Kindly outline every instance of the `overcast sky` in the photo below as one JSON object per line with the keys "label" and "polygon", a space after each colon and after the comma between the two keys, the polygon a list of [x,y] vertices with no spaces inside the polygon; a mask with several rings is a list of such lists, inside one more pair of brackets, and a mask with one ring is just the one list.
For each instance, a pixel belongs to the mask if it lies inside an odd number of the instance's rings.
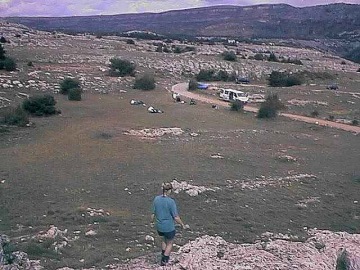
{"label": "overcast sky", "polygon": [[343,2],[344,3],[360,4],[360,0],[0,0],[0,17],[15,16],[69,16],[92,15],[104,15],[130,13],[153,12],[160,12],[170,10],[219,5],[239,5],[243,6],[248,5],[264,4],[285,3],[299,7]]}

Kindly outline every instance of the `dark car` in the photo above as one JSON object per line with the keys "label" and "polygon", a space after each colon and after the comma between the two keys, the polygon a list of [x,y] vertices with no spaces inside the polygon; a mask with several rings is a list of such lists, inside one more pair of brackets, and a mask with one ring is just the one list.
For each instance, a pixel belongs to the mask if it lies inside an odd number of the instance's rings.
{"label": "dark car", "polygon": [[250,80],[248,78],[244,77],[239,77],[237,78],[236,78],[235,82],[238,84],[246,84],[250,83]]}
{"label": "dark car", "polygon": [[334,85],[330,85],[326,87],[326,89],[333,90],[338,90],[339,89],[338,85],[332,84]]}

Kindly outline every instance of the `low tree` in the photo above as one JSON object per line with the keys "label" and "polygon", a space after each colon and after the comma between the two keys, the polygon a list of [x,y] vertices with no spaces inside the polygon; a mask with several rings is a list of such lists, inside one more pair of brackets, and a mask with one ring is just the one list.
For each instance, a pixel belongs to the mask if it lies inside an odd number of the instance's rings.
{"label": "low tree", "polygon": [[273,62],[279,62],[279,61],[275,54],[274,53],[270,53],[270,56],[268,57],[268,61]]}
{"label": "low tree", "polygon": [[196,76],[196,80],[199,81],[209,81],[213,80],[215,72],[214,70],[205,70],[201,69],[199,73]]}
{"label": "low tree", "polygon": [[73,101],[80,101],[82,98],[81,93],[82,95],[82,90],[79,88],[71,88],[73,89],[69,89],[68,94],[68,100]]}
{"label": "low tree", "polygon": [[231,104],[231,110],[234,111],[242,111],[244,107],[244,103],[242,101],[236,100],[234,101],[232,101]]}
{"label": "low tree", "polygon": [[254,55],[254,59],[257,60],[259,60],[260,61],[265,59],[265,56],[263,54],[259,53],[258,53]]}
{"label": "low tree", "polygon": [[2,61],[3,63],[3,68],[7,71],[15,71],[17,67],[17,65],[14,59],[12,58],[6,57],[8,58],[4,58],[6,59]]}
{"label": "low tree", "polygon": [[80,82],[78,80],[71,78],[65,78],[60,84],[60,93],[66,95],[67,95],[70,89],[79,88],[80,88]]}
{"label": "low tree", "polygon": [[286,72],[272,71],[268,79],[269,83],[270,86],[275,87],[287,87],[296,85],[300,85],[302,84],[302,80],[301,75],[297,74],[290,74]]}
{"label": "low tree", "polygon": [[5,52],[4,48],[2,44],[0,44],[0,60],[4,60],[6,58],[5,53],[6,55],[6,50]]}
{"label": "low tree", "polygon": [[234,51],[226,51],[222,53],[223,59],[227,61],[236,61],[237,59],[237,57]]}
{"label": "low tree", "polygon": [[190,79],[188,86],[188,91],[193,91],[197,89],[198,85],[198,83],[196,79],[192,78],[193,79]]}
{"label": "low tree", "polygon": [[3,36],[1,36],[0,41],[0,43],[6,43],[7,41],[5,37]]}
{"label": "low tree", "polygon": [[131,45],[135,45],[135,41],[131,39],[128,39],[126,42],[126,43]]}
{"label": "low tree", "polygon": [[21,106],[15,107],[17,108],[12,107],[6,108],[0,112],[0,123],[2,123],[7,125],[11,125],[23,127],[27,125],[29,122],[28,114],[23,110]]}
{"label": "low tree", "polygon": [[135,74],[135,68],[136,68],[135,64],[131,62],[128,60],[124,60],[117,58],[111,58],[110,61],[111,75],[115,76],[119,76],[122,77],[130,75],[130,76],[134,76]]}
{"label": "low tree", "polygon": [[228,81],[229,79],[229,75],[227,71],[225,70],[219,70],[216,74],[215,79],[221,81]]}
{"label": "low tree", "polygon": [[23,109],[29,113],[36,116],[43,116],[52,115],[60,112],[55,109],[56,102],[53,96],[48,94],[44,94],[46,95],[40,95],[31,97],[28,99],[23,101],[22,106]]}
{"label": "low tree", "polygon": [[154,77],[152,74],[144,74],[144,75],[137,77],[135,80],[133,88],[136,89],[147,90],[151,90],[155,89],[156,85]]}
{"label": "low tree", "polygon": [[260,118],[273,118],[277,116],[279,110],[281,110],[285,108],[284,104],[280,101],[278,95],[276,94],[269,94],[266,98],[265,102],[262,103],[258,112],[257,117]]}

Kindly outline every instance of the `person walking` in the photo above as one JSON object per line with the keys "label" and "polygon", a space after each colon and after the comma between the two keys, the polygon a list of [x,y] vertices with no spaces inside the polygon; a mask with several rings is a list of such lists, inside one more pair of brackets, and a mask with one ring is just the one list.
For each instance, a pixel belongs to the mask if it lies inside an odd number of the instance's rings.
{"label": "person walking", "polygon": [[174,200],[168,196],[172,193],[173,188],[171,183],[162,183],[162,195],[159,195],[154,198],[152,209],[152,222],[156,221],[155,222],[157,231],[159,235],[163,237],[161,245],[162,249],[161,256],[161,265],[164,266],[169,262],[170,255],[173,245],[176,232],[175,227],[175,222],[181,225],[183,229],[187,229],[189,226],[184,224],[180,217],[178,213],[176,204]]}

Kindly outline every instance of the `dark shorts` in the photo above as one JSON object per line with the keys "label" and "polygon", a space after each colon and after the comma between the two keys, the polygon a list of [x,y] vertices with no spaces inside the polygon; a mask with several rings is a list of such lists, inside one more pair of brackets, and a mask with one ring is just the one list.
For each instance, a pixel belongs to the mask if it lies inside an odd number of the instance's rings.
{"label": "dark shorts", "polygon": [[162,232],[158,231],[158,233],[159,235],[164,237],[165,239],[170,240],[174,239],[176,231],[174,230],[170,232]]}

